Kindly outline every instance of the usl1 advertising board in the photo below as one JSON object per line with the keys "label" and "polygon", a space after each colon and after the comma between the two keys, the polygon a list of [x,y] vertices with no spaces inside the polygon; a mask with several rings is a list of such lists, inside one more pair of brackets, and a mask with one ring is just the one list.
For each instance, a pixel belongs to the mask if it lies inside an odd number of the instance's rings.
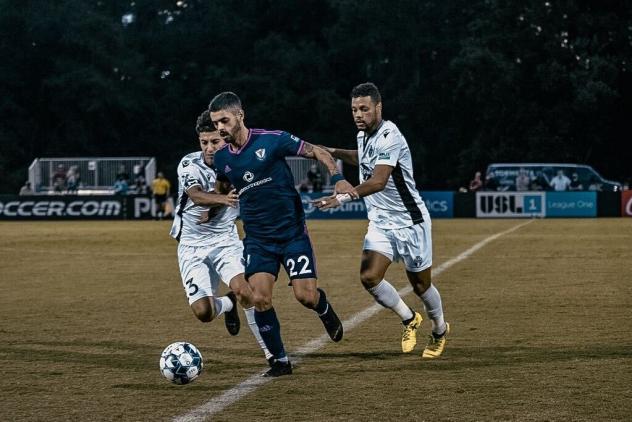
{"label": "usl1 advertising board", "polygon": [[492,218],[507,217],[514,218],[545,217],[545,192],[476,192],[476,218]]}

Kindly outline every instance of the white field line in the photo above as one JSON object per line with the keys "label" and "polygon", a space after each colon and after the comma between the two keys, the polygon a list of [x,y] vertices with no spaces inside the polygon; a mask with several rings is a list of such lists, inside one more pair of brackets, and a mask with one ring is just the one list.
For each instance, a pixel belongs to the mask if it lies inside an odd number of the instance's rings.
{"label": "white field line", "polygon": [[[247,395],[274,379],[262,377],[260,372],[251,376],[239,384],[231,388],[220,395],[193,409],[189,413],[173,418],[174,422],[189,422],[209,420],[214,415],[222,411],[227,407],[239,401]],[[478,250],[500,237],[515,231],[535,220],[531,219],[508,229],[485,238],[457,256],[450,259],[432,270],[433,278],[460,262],[465,260]],[[299,364],[304,357],[317,351],[331,341],[326,333],[310,341],[289,355],[294,366]],[[344,330],[348,332],[380,311],[385,308],[376,303],[354,315],[343,322]],[[408,286],[398,291],[402,297],[412,292],[412,287]]]}

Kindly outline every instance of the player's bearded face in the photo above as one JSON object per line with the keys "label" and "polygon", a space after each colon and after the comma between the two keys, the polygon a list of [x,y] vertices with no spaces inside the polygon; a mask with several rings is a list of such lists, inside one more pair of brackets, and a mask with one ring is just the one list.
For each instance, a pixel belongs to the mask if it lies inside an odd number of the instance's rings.
{"label": "player's bearded face", "polygon": [[236,140],[240,139],[240,133],[242,129],[242,121],[240,112],[230,111],[226,110],[215,112],[211,112],[211,118],[217,129],[220,136],[226,143],[235,144]]}
{"label": "player's bearded face", "polygon": [[369,95],[364,97],[357,97],[352,99],[351,108],[354,122],[359,130],[371,133],[375,129],[382,119],[381,114],[381,103],[374,103]]}

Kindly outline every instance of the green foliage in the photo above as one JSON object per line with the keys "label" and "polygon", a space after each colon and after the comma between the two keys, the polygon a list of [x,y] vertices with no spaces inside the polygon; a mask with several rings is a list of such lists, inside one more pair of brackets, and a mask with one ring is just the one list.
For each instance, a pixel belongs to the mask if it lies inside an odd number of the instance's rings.
{"label": "green foliage", "polygon": [[217,92],[232,89],[242,97],[250,126],[286,129],[317,143],[353,148],[354,128],[350,117],[348,93],[354,85],[371,79],[383,92],[385,117],[396,121],[409,141],[416,165],[416,176],[424,188],[457,188],[491,161],[574,161],[592,163],[607,176],[616,179],[630,178],[629,112],[631,105],[632,5],[626,1],[586,2],[578,0],[513,2],[497,0],[456,1],[372,0],[283,0],[81,1],[75,0],[11,2],[0,0],[0,107],[3,117],[0,127],[0,169],[7,192],[15,192],[25,179],[27,166],[37,156],[128,155],[156,155],[163,170],[172,175],[181,155],[197,147],[193,128],[196,117]]}

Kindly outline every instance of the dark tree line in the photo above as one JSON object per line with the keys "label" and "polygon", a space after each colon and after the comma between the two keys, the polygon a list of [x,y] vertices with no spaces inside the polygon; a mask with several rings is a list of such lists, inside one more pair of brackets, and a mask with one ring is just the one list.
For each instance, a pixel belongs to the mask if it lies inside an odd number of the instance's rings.
{"label": "dark tree line", "polygon": [[348,94],[353,85],[371,79],[383,92],[385,117],[396,122],[407,138],[415,157],[417,179],[424,188],[457,188],[490,162],[507,161],[578,162],[592,164],[607,177],[622,180],[632,176],[632,144],[629,140],[632,105],[632,4],[628,1],[596,1],[409,0],[212,0],[150,1],[0,0],[0,111],[0,170],[3,192],[16,192],[25,179],[28,166],[34,157],[156,155],[161,168],[172,176],[180,156],[196,148],[194,121],[215,93],[231,89],[243,97],[248,126],[285,129],[316,143],[353,148],[356,133],[350,115]]}

